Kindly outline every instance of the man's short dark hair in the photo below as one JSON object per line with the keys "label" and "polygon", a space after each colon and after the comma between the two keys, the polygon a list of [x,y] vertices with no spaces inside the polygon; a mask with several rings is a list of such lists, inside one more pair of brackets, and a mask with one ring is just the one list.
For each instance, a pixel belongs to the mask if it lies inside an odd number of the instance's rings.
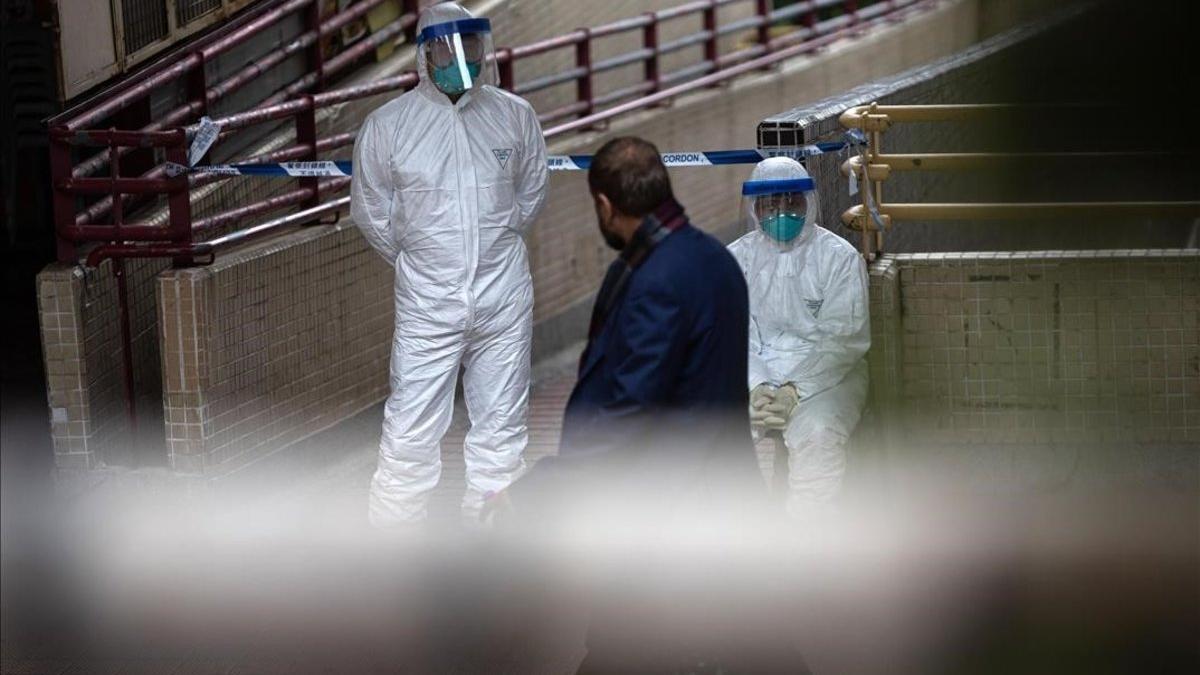
{"label": "man's short dark hair", "polygon": [[650,213],[665,201],[674,197],[667,171],[655,146],[649,142],[636,137],[620,137],[605,143],[594,155],[588,173],[589,188],[595,193],[605,195],[619,212],[627,216],[642,217]]}

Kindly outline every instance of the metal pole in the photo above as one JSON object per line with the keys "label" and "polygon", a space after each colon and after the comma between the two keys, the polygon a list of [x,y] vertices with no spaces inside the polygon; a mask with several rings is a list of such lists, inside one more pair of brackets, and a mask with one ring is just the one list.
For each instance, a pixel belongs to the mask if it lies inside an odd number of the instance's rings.
{"label": "metal pole", "polygon": [[52,200],[55,225],[57,260],[61,262],[74,262],[77,256],[76,246],[67,236],[67,232],[75,227],[75,219],[76,197],[60,185],[61,181],[69,179],[72,165],[72,147],[67,142],[51,135],[48,151],[52,176]]}
{"label": "metal pole", "polygon": [[651,93],[661,90],[661,83],[658,20],[657,12],[648,12],[649,22],[643,29],[643,46],[649,53],[644,63],[644,73],[646,81],[652,83]]}
{"label": "metal pole", "polygon": [[717,16],[717,0],[709,0],[708,6],[703,11],[703,29],[709,34],[704,44],[704,58],[709,64],[708,73],[714,72],[718,69],[719,53]]}
{"label": "metal pole", "polygon": [[195,109],[191,106],[187,107],[189,115],[198,118],[208,114],[211,93],[207,84],[207,76],[206,57],[204,51],[197,51],[198,64],[186,75],[186,88],[188,101],[197,103]]}
{"label": "metal pole", "polygon": [[[871,105],[853,106],[840,116],[839,121],[844,127],[871,130],[876,126],[907,122],[952,121],[966,121],[977,120],[1000,114],[1046,110],[1080,108],[1093,109],[1101,106],[1081,104],[967,104],[906,105]],[[869,108],[873,115],[864,119],[861,112]]]}
{"label": "metal pole", "polygon": [[[1146,201],[1142,202],[1056,202],[1034,203],[940,203],[918,204],[902,203],[878,204],[880,213],[894,220],[955,220],[970,221],[985,220],[1079,218],[1120,218],[1149,215],[1175,217],[1200,217],[1200,201]],[[855,206],[845,212],[842,217],[843,222],[856,230],[867,215],[865,207]]]}
{"label": "metal pole", "polygon": [[124,218],[124,210],[118,186],[120,177],[120,161],[117,143],[110,143],[108,150],[110,158],[110,178],[111,194],[114,201],[112,212],[112,224],[118,239],[123,239],[121,231]]}
{"label": "metal pole", "polygon": [[512,50],[506,47],[499,50],[497,54],[497,58],[500,82],[500,87],[508,91],[513,91],[515,84],[514,60],[512,54]]}
{"label": "metal pole", "polygon": [[[876,162],[881,153],[882,135],[882,131],[876,131],[871,134],[873,140],[871,151],[872,163]],[[883,246],[883,231],[877,226],[875,230],[874,242],[875,246],[871,258],[873,260],[882,252]],[[874,196],[874,204],[883,204],[883,191],[882,193],[883,180],[877,180],[873,182],[875,191]]]}
{"label": "metal pole", "polygon": [[857,17],[858,5],[857,0],[845,0],[844,5],[844,11],[850,18],[848,25],[852,26],[858,23],[858,15]]}
{"label": "metal pole", "polygon": [[[1126,160],[1131,158],[1156,159],[1185,156],[1185,152],[1157,151],[1105,151],[1101,152],[965,153],[925,153],[877,154],[871,161],[872,175],[884,171],[955,171],[1002,168],[1010,165],[1039,164],[1049,161],[1083,161]],[[843,163],[842,171],[845,176],[852,170],[861,171],[861,157],[853,156]]]}
{"label": "metal pole", "polygon": [[770,24],[771,4],[770,0],[756,0],[755,7],[755,13],[759,21],[756,33],[756,41],[768,51],[770,50]]}
{"label": "metal pole", "polygon": [[[863,171],[860,176],[860,190],[862,194],[860,196],[861,208],[864,213],[869,213],[868,208],[868,192],[871,188],[871,176],[868,171]],[[861,233],[860,242],[860,251],[865,261],[866,260],[869,264],[873,259],[867,224],[864,221]],[[872,135],[868,137],[868,144],[874,144],[877,139],[875,135]],[[872,148],[868,146],[867,153],[868,157],[872,156],[873,152]],[[861,115],[866,116],[869,112],[864,110]]]}
{"label": "metal pole", "polygon": [[[296,127],[296,137],[299,145],[309,148],[305,158],[308,161],[316,161],[317,135],[315,113],[312,96],[307,95],[301,98],[307,102],[307,110],[297,115],[295,119]],[[311,190],[311,197],[304,202],[304,206],[314,206],[320,203],[319,182],[319,177],[301,177],[296,180],[299,187]]]}
{"label": "metal pole", "polygon": [[[420,4],[419,0],[403,0],[403,14],[411,14],[415,17],[420,13]],[[404,31],[405,37],[407,44],[414,44],[416,41],[416,31],[417,21],[414,20],[405,27]]]}
{"label": "metal pole", "polygon": [[587,104],[580,113],[580,117],[586,117],[594,111],[593,76],[591,54],[591,36],[589,28],[578,29],[583,35],[583,39],[576,43],[576,67],[584,70],[584,74],[577,80],[577,101]]}
{"label": "metal pole", "polygon": [[134,375],[132,335],[127,284],[123,259],[117,258],[113,260],[113,271],[117,281],[119,310],[122,335],[122,355],[124,375],[125,395],[127,412],[132,438],[136,441],[137,431],[137,422]]}

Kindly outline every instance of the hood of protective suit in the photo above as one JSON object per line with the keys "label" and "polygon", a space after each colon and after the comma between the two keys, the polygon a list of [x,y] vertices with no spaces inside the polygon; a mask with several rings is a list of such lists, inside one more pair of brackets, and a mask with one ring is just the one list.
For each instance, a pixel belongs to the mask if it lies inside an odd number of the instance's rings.
{"label": "hood of protective suit", "polygon": [[[415,33],[419,35],[428,27],[445,23],[476,18],[471,12],[456,2],[442,2],[430,6],[421,11]],[[417,53],[417,70],[420,82],[419,87],[424,89],[430,94],[444,95],[431,78],[426,51],[423,46],[418,46]],[[466,94],[470,93],[469,89]]]}
{"label": "hood of protective suit", "polygon": [[[786,157],[772,157],[758,163],[753,170],[747,182],[806,179],[811,178],[804,166],[794,159]],[[820,213],[820,207],[817,192],[813,190],[804,193],[807,204],[805,223],[798,236],[788,242],[773,242],[782,252],[806,245],[812,238]],[[750,232],[757,232],[765,238],[755,208],[756,198],[749,197],[744,200],[743,214],[746,230]]]}

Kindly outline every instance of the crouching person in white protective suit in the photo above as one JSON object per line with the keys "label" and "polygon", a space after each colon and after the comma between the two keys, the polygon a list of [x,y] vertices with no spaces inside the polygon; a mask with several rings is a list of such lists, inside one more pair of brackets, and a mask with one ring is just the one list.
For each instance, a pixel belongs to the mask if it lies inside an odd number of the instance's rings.
{"label": "crouching person in white protective suit", "polygon": [[526,446],[533,294],[523,234],[543,205],[547,180],[546,151],[540,125],[528,102],[498,88],[489,22],[450,2],[428,7],[419,17],[417,45],[419,86],[377,109],[365,120],[355,143],[351,205],[352,217],[369,243],[395,270],[395,326],[390,366],[391,392],[385,407],[379,460],[369,493],[370,522],[382,526],[420,520],[441,473],[440,442],[451,421],[458,370],[463,365],[464,393],[471,426],[464,444],[467,490],[463,505],[464,518],[474,521],[486,494],[504,489],[521,473]]}
{"label": "crouching person in white protective suit", "polygon": [[814,182],[799,161],[780,157],[759,162],[743,189],[742,213],[748,232],[729,246],[747,278],[750,300],[750,350],[748,366],[752,424],[757,432],[779,430],[789,451],[787,513],[798,518],[818,515],[835,499],[841,488],[846,466],[846,442],[859,421],[867,393],[868,378],[865,355],[870,345],[867,271],[863,260],[848,242],[817,224],[820,212]]}

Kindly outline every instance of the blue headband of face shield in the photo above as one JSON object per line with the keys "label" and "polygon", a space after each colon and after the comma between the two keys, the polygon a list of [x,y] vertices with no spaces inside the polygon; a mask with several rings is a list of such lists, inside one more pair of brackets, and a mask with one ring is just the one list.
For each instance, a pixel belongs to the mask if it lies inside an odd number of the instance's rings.
{"label": "blue headband of face shield", "polygon": [[801,192],[809,192],[815,190],[815,184],[812,177],[796,179],[761,180],[746,181],[742,186],[742,196],[757,196],[773,194]]}
{"label": "blue headband of face shield", "polygon": [[421,44],[428,40],[458,34],[470,34],[491,33],[490,20],[483,18],[473,18],[446,22],[428,26],[417,36],[417,43]]}

